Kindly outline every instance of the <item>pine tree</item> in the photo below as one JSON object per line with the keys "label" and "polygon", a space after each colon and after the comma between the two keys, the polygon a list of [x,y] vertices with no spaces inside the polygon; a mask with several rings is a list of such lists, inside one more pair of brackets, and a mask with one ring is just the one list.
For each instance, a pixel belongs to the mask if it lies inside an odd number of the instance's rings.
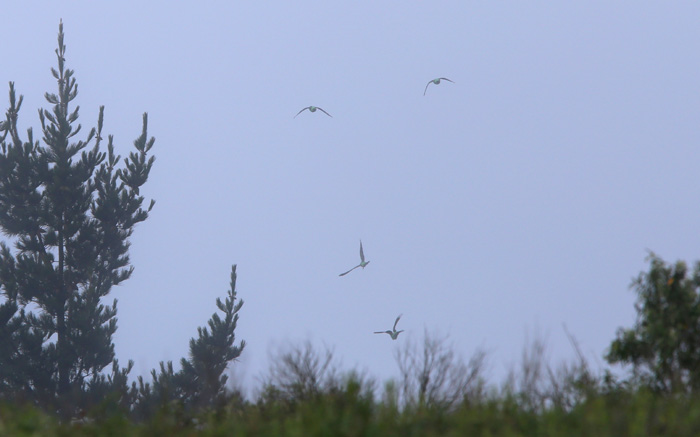
{"label": "pine tree", "polygon": [[236,294],[236,265],[232,265],[230,289],[224,303],[217,297],[216,304],[219,310],[223,312],[224,316],[223,321],[217,313],[213,314],[208,322],[209,330],[205,327],[198,327],[198,339],[190,338],[189,349],[189,359],[182,358],[181,362],[183,379],[187,387],[186,393],[190,396],[189,402],[196,407],[210,405],[218,400],[225,392],[225,387],[228,377],[223,374],[229,363],[239,357],[245,345],[245,340],[240,341],[239,346],[235,346],[235,331],[239,317],[238,312],[244,303],[241,299],[235,304]]}
{"label": "pine tree", "polygon": [[147,156],[156,139],[147,139],[147,114],[143,115],[142,133],[134,142],[135,149],[118,169],[121,157],[114,154],[113,135],[108,136],[107,153],[101,152],[104,107],[100,107],[96,128],[91,129],[85,140],[75,140],[82,127],[77,123],[79,106],[71,107],[79,91],[73,70],[66,68],[63,22],[58,27],[57,69],[50,69],[58,84],[58,92],[44,94],[52,109],[39,109],[43,144],[34,140],[32,129],[28,129],[26,140],[22,140],[16,124],[23,97],[17,99],[14,83],[10,81],[9,94],[10,106],[0,126],[0,228],[12,241],[0,243],[0,294],[4,299],[0,308],[0,389],[4,396],[18,396],[56,409],[55,398],[76,405],[76,399],[83,398],[89,380],[97,381],[96,377],[110,363],[116,366],[114,376],[124,375],[114,359],[112,336],[116,330],[117,300],[110,305],[101,303],[113,287],[128,279],[134,270],[129,261],[129,239],[136,224],[146,220],[154,202],[146,210],[143,206],[144,197],[139,195],[139,188],[146,182],[155,158]]}
{"label": "pine tree", "polygon": [[238,346],[235,345],[235,331],[239,317],[238,313],[244,303],[241,299],[236,302],[236,265],[232,265],[230,289],[224,302],[218,297],[215,304],[223,314],[223,318],[215,312],[208,322],[209,329],[202,327],[198,327],[198,339],[192,338],[189,345],[189,359],[181,358],[181,371],[175,372],[172,362],[160,363],[160,374],[154,368],[151,372],[152,383],[144,383],[143,377],[139,377],[138,399],[135,410],[136,417],[142,419],[151,416],[159,406],[174,401],[189,410],[215,405],[225,401],[227,376],[224,372],[229,364],[240,356],[245,346],[245,341],[241,340]]}

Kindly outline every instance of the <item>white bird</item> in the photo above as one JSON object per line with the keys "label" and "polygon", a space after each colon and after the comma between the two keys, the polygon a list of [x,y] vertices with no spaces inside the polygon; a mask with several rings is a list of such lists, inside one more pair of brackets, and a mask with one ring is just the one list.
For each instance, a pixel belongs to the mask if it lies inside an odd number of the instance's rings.
{"label": "white bird", "polygon": [[322,109],[322,108],[314,106],[308,106],[299,111],[294,117],[294,118],[304,111],[308,109],[312,113],[316,111],[317,109],[323,112],[330,117],[332,117],[329,113]]}
{"label": "white bird", "polygon": [[396,340],[398,336],[401,332],[404,332],[404,330],[396,331],[396,326],[402,315],[401,313],[396,319],[393,328],[393,330],[381,331],[377,331],[373,333],[377,334],[381,334],[384,333],[389,334],[392,340]]}
{"label": "white bird", "polygon": [[360,241],[360,258],[361,260],[360,264],[345,272],[340,274],[339,276],[343,276],[349,273],[355,269],[359,267],[365,268],[367,264],[371,261],[365,261],[365,257],[363,252],[363,248],[361,240]]}
{"label": "white bird", "polygon": [[439,85],[442,79],[453,83],[455,82],[445,77],[440,77],[442,78],[437,78],[430,81],[427,84],[424,91],[424,97],[426,93],[428,86],[432,83],[436,85]]}

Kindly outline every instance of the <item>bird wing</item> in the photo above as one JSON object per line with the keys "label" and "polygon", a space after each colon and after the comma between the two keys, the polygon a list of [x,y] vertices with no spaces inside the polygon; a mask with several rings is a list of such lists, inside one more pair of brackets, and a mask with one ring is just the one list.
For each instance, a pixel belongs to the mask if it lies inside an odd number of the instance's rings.
{"label": "bird wing", "polygon": [[402,316],[402,314],[401,314],[396,318],[393,329],[394,331],[396,330],[396,326],[398,322]]}
{"label": "bird wing", "polygon": [[296,117],[297,116],[305,110],[309,109],[311,107],[306,107],[304,108],[297,113],[294,117],[295,119]]}
{"label": "bird wing", "polygon": [[355,269],[361,266],[359,265],[357,266],[356,266],[349,270],[345,272],[340,274],[339,276],[343,276],[349,273]]}
{"label": "bird wing", "polygon": [[424,93],[424,97],[425,95],[428,87],[432,81],[432,80],[428,82],[425,88]]}
{"label": "bird wing", "polygon": [[365,261],[365,257],[363,252],[363,248],[361,240],[360,241],[360,252],[361,262],[364,263]]}
{"label": "bird wing", "polygon": [[319,107],[316,108],[319,110],[320,110],[330,117],[332,118],[332,116],[327,112],[321,108]]}
{"label": "bird wing", "polygon": [[386,333],[390,335],[391,335],[391,331],[378,331],[373,333],[377,334],[381,334]]}
{"label": "bird wing", "polygon": [[443,77],[439,78],[442,80],[445,80],[453,83],[455,82],[447,78]]}

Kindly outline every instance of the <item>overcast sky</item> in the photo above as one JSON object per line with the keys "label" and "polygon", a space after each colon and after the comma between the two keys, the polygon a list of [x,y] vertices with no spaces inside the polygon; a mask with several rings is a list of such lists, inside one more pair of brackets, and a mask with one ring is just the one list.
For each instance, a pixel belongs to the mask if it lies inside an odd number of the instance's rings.
{"label": "overcast sky", "polygon": [[[489,349],[494,380],[519,359],[528,332],[546,337],[553,361],[574,356],[561,325],[565,323],[591,361],[599,362],[619,326],[631,326],[635,316],[630,280],[646,268],[647,247],[669,262],[700,259],[698,162],[700,158],[700,3],[644,1],[513,2],[359,1],[233,2],[8,2],[0,15],[2,111],[8,107],[7,83],[12,80],[25,99],[19,126],[40,128],[36,109],[47,106],[42,94],[57,89],[52,75],[59,19],[64,21],[67,66],[76,71],[83,127],[95,126],[99,105],[106,105],[104,132],[114,134],[117,151],[125,157],[140,133],[142,112],[148,112],[156,162],[143,194],[158,201],[149,219],[138,226],[131,241],[134,275],[109,295],[118,299],[117,359],[137,362],[132,376],[146,374],[162,360],[177,361],[188,353],[188,341],[215,311],[215,298],[226,296],[231,265],[238,264],[238,295],[244,302],[236,335],[248,343],[235,370],[249,386],[267,369],[268,356],[282,345],[307,340],[332,347],[345,368],[358,367],[383,380],[398,374],[392,353],[404,341],[421,338],[424,329],[450,335],[457,350],[467,358],[478,347]],[[406,329],[396,342],[372,331],[390,329],[397,314],[404,313],[397,329]],[[337,275],[359,263],[359,238],[370,264],[343,277]],[[300,108],[319,105],[333,116],[306,111],[294,118]],[[431,86],[423,96],[426,83],[437,76],[454,80]]]}

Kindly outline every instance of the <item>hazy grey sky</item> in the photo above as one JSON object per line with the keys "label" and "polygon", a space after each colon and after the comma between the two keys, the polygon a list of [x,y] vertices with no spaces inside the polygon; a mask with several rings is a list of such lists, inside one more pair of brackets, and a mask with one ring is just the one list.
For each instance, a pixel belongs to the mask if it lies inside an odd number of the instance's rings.
{"label": "hazy grey sky", "polygon": [[[157,160],[143,194],[158,201],[149,220],[138,226],[132,240],[133,277],[110,295],[119,299],[116,350],[119,360],[136,360],[134,375],[145,374],[161,360],[177,360],[188,353],[188,341],[215,311],[215,298],[226,294],[231,264],[238,264],[238,296],[244,300],[237,336],[249,343],[235,368],[249,382],[267,368],[268,354],[286,342],[311,341],[332,346],[346,368],[357,366],[384,380],[398,373],[392,355],[399,342],[422,336],[424,328],[449,334],[460,352],[468,357],[479,345],[489,349],[495,378],[519,358],[527,330],[546,335],[554,360],[573,355],[561,326],[565,322],[590,358],[601,357],[619,326],[629,326],[635,320],[630,280],[647,267],[645,247],[669,261],[700,259],[698,162],[700,158],[700,2],[617,1],[554,2],[378,1],[340,2],[150,2],[8,2],[0,15],[2,110],[7,109],[7,83],[12,80],[25,99],[19,125],[39,129],[37,108],[47,106],[42,94],[57,87],[51,75],[59,18],[65,23],[68,68],[76,70],[83,127],[95,126],[99,105],[105,105],[105,131],[115,135],[118,152],[125,157],[141,128],[141,113],[147,112]],[[396,342],[371,332],[388,329],[399,312],[404,314],[397,328],[406,330]],[[338,274],[357,264],[360,237],[370,265],[341,278]],[[433,85],[423,97],[426,82],[442,75],[456,82]],[[293,119],[301,107],[320,106],[334,116],[306,111]]]}

